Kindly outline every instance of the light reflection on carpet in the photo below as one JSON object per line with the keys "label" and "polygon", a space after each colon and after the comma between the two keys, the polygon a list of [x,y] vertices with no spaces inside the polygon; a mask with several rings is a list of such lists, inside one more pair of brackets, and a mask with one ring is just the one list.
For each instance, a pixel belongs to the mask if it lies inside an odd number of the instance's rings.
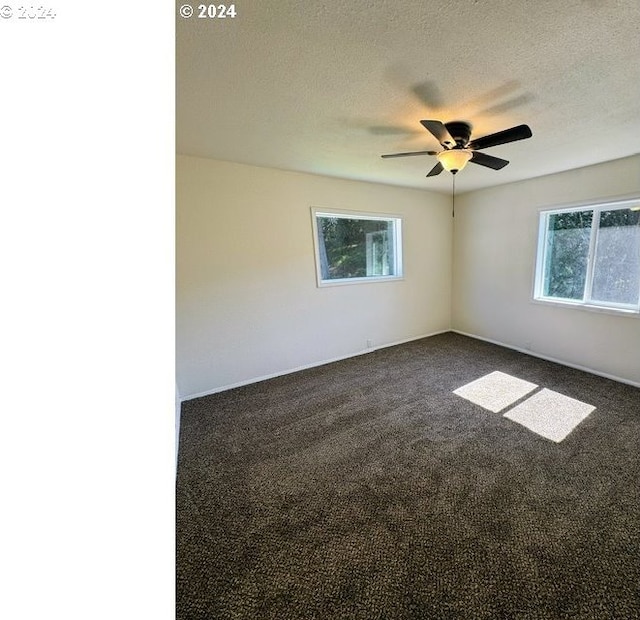
{"label": "light reflection on carpet", "polygon": [[454,393],[478,405],[495,413],[504,409],[535,389],[537,385],[496,370],[453,391]]}
{"label": "light reflection on carpet", "polygon": [[573,429],[593,411],[595,407],[551,390],[544,388],[503,415],[505,417],[522,425],[534,432],[557,443],[561,442]]}
{"label": "light reflection on carpet", "polygon": [[539,389],[525,400],[512,407],[517,402],[538,388],[536,384],[529,382],[499,371],[495,371],[452,391],[457,395],[495,413],[508,410],[502,415],[545,438],[558,443],[567,437],[596,407],[545,388]]}

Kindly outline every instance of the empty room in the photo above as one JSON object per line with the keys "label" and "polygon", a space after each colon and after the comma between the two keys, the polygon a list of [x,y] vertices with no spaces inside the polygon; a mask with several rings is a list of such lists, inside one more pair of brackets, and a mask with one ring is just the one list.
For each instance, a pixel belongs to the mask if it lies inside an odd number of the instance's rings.
{"label": "empty room", "polygon": [[255,0],[225,5],[176,4],[176,613],[178,619],[640,619],[640,38],[640,4],[630,0],[396,2]]}

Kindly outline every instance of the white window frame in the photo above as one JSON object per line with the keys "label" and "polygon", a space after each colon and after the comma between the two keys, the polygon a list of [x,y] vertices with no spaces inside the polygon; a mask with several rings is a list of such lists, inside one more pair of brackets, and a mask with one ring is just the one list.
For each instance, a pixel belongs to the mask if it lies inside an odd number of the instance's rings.
{"label": "white window frame", "polygon": [[[388,281],[404,280],[403,270],[402,217],[396,214],[376,213],[346,210],[327,209],[312,207],[311,211],[317,286],[322,287]],[[396,273],[392,275],[374,275],[361,277],[345,278],[323,279],[322,275],[320,255],[318,217],[339,218],[357,220],[393,221],[393,248],[395,269]]]}
{"label": "white window frame", "polygon": [[[636,316],[640,315],[640,298],[636,304],[627,304],[612,302],[605,302],[591,299],[594,271],[595,255],[599,230],[600,213],[604,211],[640,207],[640,196],[605,202],[578,204],[567,207],[540,210],[536,261],[533,296],[534,301],[546,304],[620,314]],[[544,296],[544,269],[546,258],[546,239],[549,217],[556,214],[574,212],[579,211],[593,211],[593,217],[590,236],[586,278],[582,300]]]}

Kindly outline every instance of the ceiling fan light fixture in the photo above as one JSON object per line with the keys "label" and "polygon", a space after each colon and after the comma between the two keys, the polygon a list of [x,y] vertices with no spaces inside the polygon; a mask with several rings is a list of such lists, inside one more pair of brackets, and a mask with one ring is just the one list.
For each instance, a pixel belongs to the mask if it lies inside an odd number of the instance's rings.
{"label": "ceiling fan light fixture", "polygon": [[466,165],[473,155],[472,151],[468,149],[452,149],[448,150],[442,151],[437,154],[437,158],[442,165],[444,169],[454,174],[463,169]]}

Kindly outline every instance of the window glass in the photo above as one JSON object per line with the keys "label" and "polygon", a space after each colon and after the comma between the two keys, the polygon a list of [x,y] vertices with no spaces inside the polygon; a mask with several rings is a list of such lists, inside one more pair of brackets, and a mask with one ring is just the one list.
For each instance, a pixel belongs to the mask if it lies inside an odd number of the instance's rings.
{"label": "window glass", "polygon": [[551,214],[548,219],[548,230],[546,240],[546,258],[544,292],[545,296],[569,299],[582,299],[586,278],[592,215],[592,211],[578,211],[566,213]]}
{"label": "window glass", "polygon": [[640,295],[640,211],[633,211],[629,209],[608,210],[601,213],[595,251],[595,261],[592,292],[591,296],[594,300],[628,304],[636,303]]}
{"label": "window glass", "polygon": [[315,213],[317,259],[321,283],[338,281],[382,278],[387,279],[401,276],[400,235],[400,219],[376,216],[352,215],[344,213]]}
{"label": "window glass", "polygon": [[534,298],[542,300],[556,300],[578,304],[638,312],[640,308],[640,206],[637,200],[624,200],[590,207],[541,212],[540,234]]}

